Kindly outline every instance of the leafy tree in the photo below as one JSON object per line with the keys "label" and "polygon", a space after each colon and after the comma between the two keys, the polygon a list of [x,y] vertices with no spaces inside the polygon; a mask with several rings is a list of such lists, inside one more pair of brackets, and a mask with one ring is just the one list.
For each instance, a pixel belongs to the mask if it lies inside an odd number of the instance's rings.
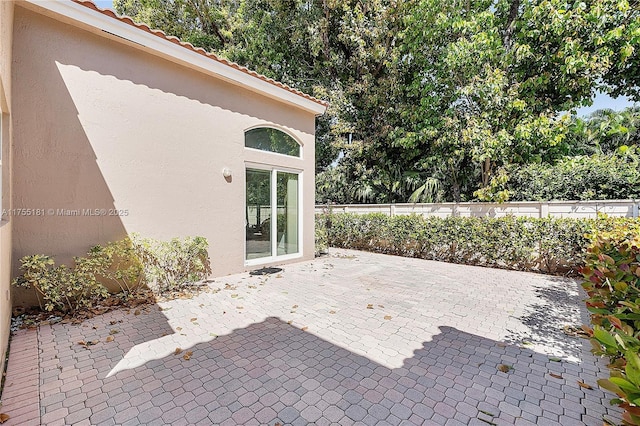
{"label": "leafy tree", "polygon": [[603,80],[610,93],[614,96],[625,95],[637,102],[640,101],[640,2],[636,0],[619,2],[619,12],[615,17],[611,30],[602,36],[607,39],[615,41],[612,50],[611,66],[604,75]]}
{"label": "leafy tree", "polygon": [[171,35],[178,37],[184,41],[205,49],[218,51],[228,45],[231,41],[231,20],[238,7],[238,2],[233,0],[113,0],[114,7],[119,13],[127,15],[154,28],[160,29]]}
{"label": "leafy tree", "polygon": [[591,115],[584,119],[576,118],[572,126],[573,146],[576,154],[585,154],[602,153],[607,154],[615,152],[620,147],[640,144],[640,108],[634,107],[618,112],[609,109],[595,111]]}
{"label": "leafy tree", "polygon": [[559,112],[589,104],[596,88],[612,68],[611,62],[617,56],[613,48],[631,39],[628,32],[617,27],[621,19],[634,19],[628,2],[608,0],[573,3],[559,0],[525,1],[516,0],[453,2],[444,3],[433,0],[422,0],[413,11],[403,39],[403,61],[412,68],[413,82],[407,89],[414,102],[408,102],[409,115],[416,128],[403,142],[408,148],[423,146],[420,152],[431,151],[435,160],[447,165],[446,180],[454,200],[462,199],[460,188],[475,180],[475,188],[487,186],[499,167],[504,165],[555,160],[567,152],[566,140],[570,121],[568,116],[560,116]]}

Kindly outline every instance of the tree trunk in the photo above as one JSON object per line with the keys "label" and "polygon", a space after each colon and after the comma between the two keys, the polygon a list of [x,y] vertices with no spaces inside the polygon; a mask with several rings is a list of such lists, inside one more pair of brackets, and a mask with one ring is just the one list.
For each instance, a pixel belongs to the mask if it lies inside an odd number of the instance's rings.
{"label": "tree trunk", "polygon": [[503,44],[506,52],[509,53],[511,50],[513,43],[513,35],[514,29],[519,7],[520,7],[520,0],[512,0],[511,3],[503,35]]}
{"label": "tree trunk", "polygon": [[460,187],[458,182],[454,180],[452,188],[453,198],[454,202],[458,203],[461,201],[460,194]]}
{"label": "tree trunk", "polygon": [[491,162],[490,158],[486,158],[483,165],[482,170],[482,181],[483,187],[485,187],[489,185],[489,181],[491,172]]}

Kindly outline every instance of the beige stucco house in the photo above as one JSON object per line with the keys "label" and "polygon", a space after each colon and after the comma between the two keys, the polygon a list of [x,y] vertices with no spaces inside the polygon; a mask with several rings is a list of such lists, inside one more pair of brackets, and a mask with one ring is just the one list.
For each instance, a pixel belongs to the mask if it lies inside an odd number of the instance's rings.
{"label": "beige stucco house", "polygon": [[312,258],[314,254],[314,143],[315,117],[326,111],[325,103],[154,30],[80,0],[36,1],[0,1],[0,75],[2,198],[3,217],[0,226],[0,345],[4,359],[12,300],[14,305],[32,302],[29,294],[10,290],[10,279],[18,273],[19,259],[26,254],[50,254],[63,264],[98,243],[117,240],[132,232],[159,239],[199,235],[208,238],[213,274],[218,276],[267,265]]}

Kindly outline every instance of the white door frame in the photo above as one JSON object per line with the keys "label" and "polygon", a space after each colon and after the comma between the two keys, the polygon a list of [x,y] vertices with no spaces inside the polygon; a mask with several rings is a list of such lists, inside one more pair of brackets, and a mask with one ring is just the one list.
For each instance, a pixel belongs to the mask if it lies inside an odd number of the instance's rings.
{"label": "white door frame", "polygon": [[[244,208],[247,209],[247,195],[246,172],[249,169],[269,171],[271,191],[270,197],[271,205],[271,224],[270,222],[271,255],[259,258],[247,260],[247,253],[246,222],[245,224],[244,247],[243,253],[245,266],[254,266],[300,258],[303,256],[303,202],[303,171],[299,169],[295,169],[265,164],[245,162]],[[289,173],[298,175],[298,236],[298,252],[284,255],[277,255],[277,172]]]}

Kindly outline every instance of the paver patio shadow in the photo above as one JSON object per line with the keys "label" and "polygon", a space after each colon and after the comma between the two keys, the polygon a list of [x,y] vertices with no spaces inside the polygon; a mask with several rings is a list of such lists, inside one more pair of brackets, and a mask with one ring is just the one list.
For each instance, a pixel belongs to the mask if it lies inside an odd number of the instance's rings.
{"label": "paver patio shadow", "polygon": [[[149,313],[137,316],[114,312],[79,326],[58,325],[40,330],[41,334],[52,333],[59,342],[61,335],[68,336],[70,343],[79,338],[102,338],[103,342],[88,349],[76,344],[58,354],[62,370],[43,370],[41,384],[43,423],[90,424],[295,424],[400,424],[405,421],[414,424],[510,424],[602,424],[601,415],[612,409],[602,404],[606,398],[602,391],[581,389],[577,384],[578,379],[595,385],[595,372],[575,363],[550,361],[549,357],[515,345],[508,345],[448,327],[439,327],[440,331],[399,368],[391,369],[291,325],[275,316],[205,342],[182,348],[181,354],[172,354],[108,375],[134,343],[159,337],[166,332],[158,308]],[[122,334],[132,333],[131,342],[104,343],[105,330],[93,329],[96,321],[122,327]],[[497,370],[500,364],[512,367],[508,373]],[[182,358],[187,351],[193,352],[189,360]],[[156,316],[158,328],[149,326]],[[116,342],[123,340],[118,332]],[[550,377],[549,372],[563,378]]]}
{"label": "paver patio shadow", "polygon": [[[582,291],[574,293],[568,292],[563,287],[533,286],[537,302],[527,307],[527,313],[518,319],[525,326],[528,331],[525,333],[521,330],[511,330],[506,340],[518,344],[527,343],[544,345],[558,349],[562,353],[575,359],[580,359],[583,354],[580,345],[575,345],[573,339],[567,339],[566,331],[560,326],[569,318],[580,318],[580,323],[573,326],[590,323],[589,315],[585,309],[580,309],[587,295]],[[551,281],[566,282],[567,278],[550,276],[547,280]]]}

